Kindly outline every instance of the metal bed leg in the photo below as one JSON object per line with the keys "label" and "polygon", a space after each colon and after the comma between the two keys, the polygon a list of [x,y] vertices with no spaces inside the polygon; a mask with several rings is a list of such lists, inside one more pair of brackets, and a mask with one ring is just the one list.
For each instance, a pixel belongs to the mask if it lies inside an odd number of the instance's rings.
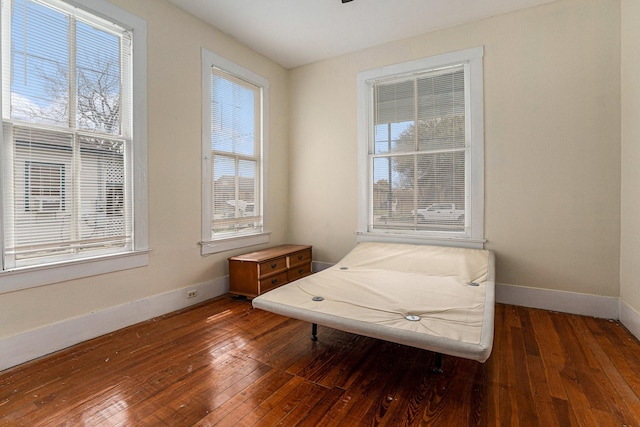
{"label": "metal bed leg", "polygon": [[435,367],[433,368],[433,372],[437,374],[441,374],[443,373],[442,364],[442,354],[438,352],[436,352],[435,355]]}
{"label": "metal bed leg", "polygon": [[318,325],[316,323],[312,323],[312,333],[311,340],[313,341],[317,341],[317,329]]}

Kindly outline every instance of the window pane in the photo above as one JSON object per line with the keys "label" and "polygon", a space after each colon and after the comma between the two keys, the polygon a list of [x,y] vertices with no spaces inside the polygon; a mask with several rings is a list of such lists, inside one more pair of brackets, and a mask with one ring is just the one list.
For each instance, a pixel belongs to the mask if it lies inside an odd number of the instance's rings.
{"label": "window pane", "polygon": [[76,114],[77,128],[115,135],[120,134],[120,101],[121,97],[120,48],[120,37],[95,28],[83,22],[77,22],[77,58],[76,74],[77,96]]}
{"label": "window pane", "polygon": [[411,213],[415,206],[414,185],[414,171],[415,155],[379,157],[374,159],[373,166],[374,179],[373,190],[373,215],[374,227],[387,229],[406,230],[414,230],[416,225]]}
{"label": "window pane", "polygon": [[418,156],[416,175],[418,204],[421,209],[432,204],[443,203],[454,203],[456,209],[465,209],[465,151],[456,151],[452,152],[423,155]]}
{"label": "window pane", "polygon": [[[252,160],[240,160],[238,163],[238,187],[239,189],[238,200],[242,200],[253,205],[250,206],[255,206],[256,198],[256,190],[257,162]],[[242,214],[247,215],[246,209]]]}
{"label": "window pane", "polygon": [[[226,156],[214,155],[212,164],[213,182],[212,190],[213,210],[213,220],[219,219],[232,218],[236,216],[235,200],[237,199],[236,194],[236,167],[234,158]],[[230,201],[234,203],[226,203]]]}
{"label": "window pane", "polygon": [[125,191],[125,157],[124,142],[82,137],[77,137],[80,156],[74,156],[74,138],[73,134],[15,128],[14,133],[14,168],[15,202],[14,206],[15,234],[14,250],[16,260],[63,254],[85,253],[91,250],[128,247],[132,237],[131,225],[128,221],[131,203]]}
{"label": "window pane", "polygon": [[14,128],[14,159],[13,163],[14,177],[14,202],[13,206],[14,224],[14,242],[8,251],[14,251],[16,260],[57,253],[70,253],[70,247],[62,243],[71,241],[72,230],[71,221],[73,194],[71,190],[73,157],[72,150],[73,137],[69,134],[38,131],[22,128]]}
{"label": "window pane", "polygon": [[416,140],[414,132],[413,120],[399,123],[389,123],[379,124],[375,126],[374,146],[375,154],[406,152],[411,152],[416,150]]}
{"label": "window pane", "polygon": [[372,191],[373,227],[380,229],[440,231],[456,232],[464,230],[465,210],[465,151],[461,151],[430,154],[416,154],[401,156],[378,157],[374,159],[373,166],[374,181]]}
{"label": "window pane", "polygon": [[394,181],[392,173],[391,158],[383,157],[383,158],[374,158],[373,169],[374,180],[373,189],[373,205],[374,215],[391,215],[392,209],[393,194],[391,190],[391,183]]}
{"label": "window pane", "polygon": [[256,143],[257,139],[256,128],[256,121],[260,117],[256,114],[257,94],[258,88],[241,81],[219,70],[214,70],[212,77],[211,109],[212,113],[212,150],[251,156],[256,155]]}
{"label": "window pane", "polygon": [[397,82],[376,84],[374,92],[374,107],[375,123],[377,124],[405,122],[414,120],[415,114],[415,82],[412,80]]}
{"label": "window pane", "polygon": [[214,175],[213,190],[214,233],[219,233],[231,231],[237,231],[242,228],[255,227],[261,223],[260,214],[261,210],[259,204],[256,175],[258,166],[256,161],[250,160],[241,160],[237,162],[233,157],[214,155],[213,170]]}
{"label": "window pane", "polygon": [[131,236],[130,226],[127,220],[130,209],[130,203],[124,190],[125,178],[125,147],[123,141],[119,141],[84,137],[80,137],[80,160],[81,166],[79,196],[78,194],[80,208],[79,237],[87,242],[82,249],[86,251],[94,247],[123,247]]}
{"label": "window pane", "polygon": [[458,148],[464,147],[465,141],[464,70],[420,78],[417,83],[419,96],[418,109],[418,144],[419,150],[432,150]]}
{"label": "window pane", "polygon": [[12,10],[11,31],[11,71],[12,75],[11,86],[11,118],[38,123],[60,125],[68,125],[68,79],[70,54],[68,44],[69,20],[67,16],[36,2],[25,0],[15,0]]}

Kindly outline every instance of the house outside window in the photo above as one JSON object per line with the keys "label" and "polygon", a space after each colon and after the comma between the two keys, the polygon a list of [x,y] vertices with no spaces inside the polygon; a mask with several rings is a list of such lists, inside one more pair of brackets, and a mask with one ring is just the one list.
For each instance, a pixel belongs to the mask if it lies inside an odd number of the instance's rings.
{"label": "house outside window", "polygon": [[[2,272],[22,272],[10,276],[0,288],[0,292],[139,266],[147,264],[146,141],[146,106],[140,101],[146,97],[146,22],[102,0],[86,0],[82,8],[57,0],[10,0],[2,3],[2,75],[1,190],[0,231],[2,255]],[[31,267],[51,268],[51,274],[32,274]],[[121,258],[119,263],[113,261],[113,256]],[[83,267],[74,267],[80,261]]]}
{"label": "house outside window", "polygon": [[483,48],[474,48],[363,72],[358,75],[360,168],[359,173],[359,204],[358,239],[451,244],[474,247],[483,247],[484,181],[482,67]]}
{"label": "house outside window", "polygon": [[203,193],[202,254],[208,254],[268,242],[269,236],[264,229],[264,219],[265,179],[263,154],[266,150],[266,137],[268,81],[264,78],[204,49],[202,54],[203,116]]}
{"label": "house outside window", "polygon": [[57,212],[64,211],[65,207],[64,202],[64,196],[66,184],[65,179],[65,164],[36,162],[27,161],[25,167],[25,211],[34,212]]}

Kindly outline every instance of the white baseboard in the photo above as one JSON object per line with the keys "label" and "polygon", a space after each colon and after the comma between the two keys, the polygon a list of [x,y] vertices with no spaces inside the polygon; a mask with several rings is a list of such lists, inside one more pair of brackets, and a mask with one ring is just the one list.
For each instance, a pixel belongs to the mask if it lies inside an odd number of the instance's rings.
{"label": "white baseboard", "polygon": [[619,305],[619,319],[622,324],[635,336],[640,340],[640,314],[620,298]]}
{"label": "white baseboard", "polygon": [[[229,289],[229,283],[228,276],[179,289],[106,309],[102,311],[94,312],[5,338],[0,339],[0,371],[85,341],[143,321],[187,307],[227,293]],[[186,298],[189,290],[197,290],[197,296],[192,298]]]}
{"label": "white baseboard", "polygon": [[618,319],[619,315],[619,298],[546,289],[534,288],[503,284],[496,284],[496,302],[501,303],[528,307],[581,315],[610,319]]}
{"label": "white baseboard", "polygon": [[[105,310],[88,314],[9,337],[0,339],[0,371],[99,336],[225,294],[229,291],[229,281],[227,276],[221,278],[113,307]],[[610,319],[618,319],[640,340],[640,314],[617,297],[598,296],[554,290],[500,284],[496,284],[496,302],[501,303]],[[332,265],[328,263],[313,262],[313,270],[317,272]],[[187,290],[197,290],[197,298],[186,299]]]}

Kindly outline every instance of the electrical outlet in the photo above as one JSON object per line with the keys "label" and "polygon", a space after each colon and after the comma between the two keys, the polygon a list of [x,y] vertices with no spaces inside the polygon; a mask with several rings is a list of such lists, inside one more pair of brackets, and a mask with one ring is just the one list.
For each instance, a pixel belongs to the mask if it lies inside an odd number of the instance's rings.
{"label": "electrical outlet", "polygon": [[197,295],[197,290],[188,290],[187,293],[187,298],[195,298]]}

